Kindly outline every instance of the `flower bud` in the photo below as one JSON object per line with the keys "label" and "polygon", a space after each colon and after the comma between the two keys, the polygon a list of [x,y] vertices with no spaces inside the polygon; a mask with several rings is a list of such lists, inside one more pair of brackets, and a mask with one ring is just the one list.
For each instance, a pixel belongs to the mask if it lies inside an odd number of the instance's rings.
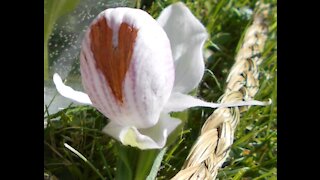
{"label": "flower bud", "polygon": [[143,11],[138,9],[124,8],[117,8],[113,9],[108,9],[100,13],[90,26],[85,35],[82,45],[82,50],[80,56],[82,81],[85,90],[88,94],[94,106],[113,122],[123,126],[134,126],[138,128],[147,128],[156,124],[159,118],[160,114],[172,91],[174,80],[174,67],[169,39],[166,34],[160,26],[150,15]]}

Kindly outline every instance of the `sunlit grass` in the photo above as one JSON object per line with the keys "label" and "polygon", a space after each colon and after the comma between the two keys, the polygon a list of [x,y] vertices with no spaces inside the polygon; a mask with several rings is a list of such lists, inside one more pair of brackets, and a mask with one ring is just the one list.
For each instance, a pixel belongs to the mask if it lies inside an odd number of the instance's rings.
{"label": "sunlit grass", "polygon": [[[71,104],[68,108],[57,113],[49,115],[45,114],[48,124],[44,134],[44,154],[45,174],[62,179],[101,179],[101,175],[107,179],[113,179],[117,172],[116,161],[121,156],[117,148],[120,144],[108,136],[102,133],[101,129],[107,124],[107,119],[99,112],[92,107],[84,106],[76,106]],[[254,99],[261,100],[272,99],[273,104],[265,107],[252,107],[242,116],[235,135],[235,140],[228,158],[219,172],[218,179],[276,179],[277,170],[276,166],[277,160],[277,44],[276,0],[263,1],[271,4],[268,39],[262,56],[264,60],[260,67],[260,89]],[[205,46],[206,50],[212,53],[205,61],[207,70],[199,87],[195,93],[200,97],[208,101],[217,101],[224,91],[226,78],[233,63],[237,49],[242,42],[242,36],[252,19],[250,15],[250,9],[254,8],[256,1],[240,0],[209,0],[184,1],[199,20],[205,25],[210,36]],[[194,108],[186,112],[188,118],[180,131],[176,133],[180,136],[171,142],[164,156],[157,179],[169,179],[179,171],[193,144],[197,138],[200,130],[207,117],[214,111],[209,108]],[[176,1],[172,0],[159,0],[155,1],[139,1],[139,6],[147,11],[156,18],[164,7]],[[81,154],[81,158],[69,149],[65,147],[65,143]],[[135,151],[135,148],[128,148],[128,151]]]}

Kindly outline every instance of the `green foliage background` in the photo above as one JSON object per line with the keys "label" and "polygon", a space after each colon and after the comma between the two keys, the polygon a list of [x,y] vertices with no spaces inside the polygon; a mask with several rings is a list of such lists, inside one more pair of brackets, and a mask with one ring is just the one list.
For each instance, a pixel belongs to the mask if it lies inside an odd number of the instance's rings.
{"label": "green foliage background", "polygon": [[[107,118],[92,107],[84,106],[75,106],[71,103],[69,107],[55,114],[45,113],[45,119],[49,122],[44,132],[44,171],[45,179],[99,179],[103,176],[108,179],[113,179],[121,168],[117,162],[123,152],[118,150],[121,145],[110,137],[103,134],[101,130],[108,122]],[[218,179],[251,179],[255,180],[262,179],[276,179],[277,170],[276,166],[277,160],[277,0],[265,0],[264,3],[269,3],[271,7],[269,18],[269,30],[268,39],[262,56],[264,60],[260,68],[260,90],[254,99],[261,100],[272,99],[273,105],[264,107],[253,107],[241,117],[241,121],[237,129],[233,146],[229,157],[224,164],[218,175]],[[239,46],[242,42],[242,35],[253,20],[249,10],[253,10],[257,0],[184,0],[185,3],[199,20],[205,25],[210,36],[204,48],[214,53],[206,59],[206,72],[200,85],[194,94],[208,101],[217,101],[224,91],[226,78],[232,65]],[[170,137],[168,147],[161,164],[157,179],[169,179],[177,173],[183,164],[193,144],[197,138],[200,130],[207,117],[214,111],[209,108],[194,108],[179,115],[185,122],[177,132],[178,138]],[[51,4],[66,2],[61,0],[55,1],[45,0],[49,5],[63,8],[54,13],[52,8],[44,7],[50,10],[45,13],[45,23],[49,27],[45,31],[45,40],[47,40],[50,33],[51,24],[60,16],[76,5],[77,0],[72,4],[67,5],[65,9],[60,5]],[[158,17],[161,10],[176,0],[143,0],[136,2],[136,7],[146,10],[154,17]],[[138,174],[134,171],[143,165],[134,163],[139,159],[156,154],[160,151],[142,151],[139,156],[132,157],[126,166],[132,166],[131,173]],[[65,142],[78,151],[90,162],[92,166],[64,147]],[[137,149],[128,147],[127,153],[139,154]],[[152,161],[145,161],[146,165],[149,163],[151,169]],[[150,170],[145,168],[146,173]]]}

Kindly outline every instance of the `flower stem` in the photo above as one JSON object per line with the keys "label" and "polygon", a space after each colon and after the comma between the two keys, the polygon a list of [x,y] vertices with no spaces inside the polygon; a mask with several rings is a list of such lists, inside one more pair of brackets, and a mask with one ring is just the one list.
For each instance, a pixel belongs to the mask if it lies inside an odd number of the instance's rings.
{"label": "flower stem", "polygon": [[155,150],[141,150],[139,153],[139,159],[138,159],[135,173],[134,180],[137,180],[146,179],[146,178],[149,174],[155,159],[159,152],[159,150],[157,149]]}
{"label": "flower stem", "polygon": [[117,163],[117,169],[115,177],[116,180],[121,180],[123,179],[128,180],[132,180],[133,178],[133,173],[135,169],[138,155],[139,153],[139,149],[130,147],[129,146],[125,146],[117,142],[115,146],[115,153],[118,158]]}

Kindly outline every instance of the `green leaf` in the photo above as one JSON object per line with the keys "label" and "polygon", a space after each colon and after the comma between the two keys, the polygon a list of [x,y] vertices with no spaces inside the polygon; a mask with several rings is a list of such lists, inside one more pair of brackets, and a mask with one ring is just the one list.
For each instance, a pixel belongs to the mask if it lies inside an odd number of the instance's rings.
{"label": "green leaf", "polygon": [[79,0],[44,0],[44,78],[46,81],[49,77],[48,76],[48,65],[49,67],[48,58],[48,41],[54,25],[56,23],[57,19],[66,14],[70,12],[76,7],[79,2]]}
{"label": "green leaf", "polygon": [[234,145],[234,147],[239,145],[245,142],[247,142],[257,134],[266,129],[268,127],[262,127],[262,128],[256,131],[252,131],[249,133],[241,137],[241,138],[234,142],[233,147]]}
{"label": "green leaf", "polygon": [[240,180],[242,176],[243,177],[244,174],[246,174],[244,173],[250,169],[251,168],[246,167],[239,169],[239,170],[235,176],[234,176],[232,180]]}
{"label": "green leaf", "polygon": [[172,117],[176,118],[181,120],[181,124],[168,136],[166,146],[169,146],[173,144],[177,139],[183,130],[183,128],[188,119],[189,115],[189,112],[187,111],[184,111],[180,112],[176,112],[172,113]]}
{"label": "green leaf", "polygon": [[152,149],[150,150],[143,150],[139,152],[139,157],[137,163],[136,162],[136,167],[134,179],[136,180],[145,179],[148,175],[155,160],[159,152],[159,150],[157,149]]}
{"label": "green leaf", "polygon": [[167,149],[167,147],[166,147],[164,148],[163,148],[157,156],[155,160],[151,170],[150,173],[146,179],[147,180],[154,180],[156,178],[158,170],[159,170],[163,157]]}
{"label": "green leaf", "polygon": [[231,39],[231,35],[230,33],[220,32],[221,33],[216,33],[218,34],[214,35],[212,39],[214,40],[212,41],[216,43],[214,44],[220,44],[218,45],[224,44],[230,41]]}
{"label": "green leaf", "polygon": [[48,40],[50,33],[51,35],[52,28],[54,24],[57,20],[60,17],[70,12],[76,7],[79,2],[79,0],[44,0],[44,32],[45,30],[44,36],[45,40]]}
{"label": "green leaf", "polygon": [[[131,164],[129,159],[134,158],[135,154],[133,151],[133,148],[126,146],[123,145],[119,143],[117,143],[115,147],[116,149],[116,155],[117,155],[119,159],[117,161],[117,169],[115,179],[118,180],[126,179],[127,180],[132,180],[133,175],[132,172],[132,164]],[[135,162],[133,161],[131,161],[131,162]]]}

